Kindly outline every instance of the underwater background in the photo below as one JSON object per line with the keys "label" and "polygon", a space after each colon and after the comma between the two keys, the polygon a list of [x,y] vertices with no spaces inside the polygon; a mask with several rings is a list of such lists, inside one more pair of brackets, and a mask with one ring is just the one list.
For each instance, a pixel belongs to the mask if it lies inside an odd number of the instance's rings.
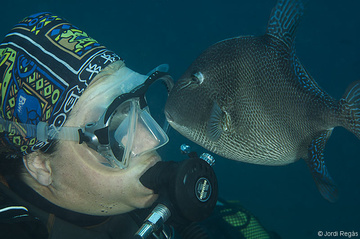
{"label": "underwater background", "polygon": [[[160,0],[141,0],[123,1],[119,0],[85,1],[62,0],[26,1],[2,1],[0,35],[2,39],[13,25],[28,15],[42,11],[49,11],[64,17],[123,58],[129,68],[144,74],[163,63],[170,64],[170,74],[177,80],[190,64],[203,50],[220,40],[241,35],[259,35],[264,34],[272,7],[276,5],[276,0],[237,0],[208,1],[184,0],[180,1]],[[325,157],[328,170],[338,185],[340,198],[336,203],[330,203],[323,199],[318,191],[307,167],[303,160],[286,166],[277,167],[253,165],[228,160],[215,155],[216,161],[215,169],[219,183],[219,195],[224,199],[237,200],[247,209],[253,213],[268,230],[275,231],[283,238],[297,239],[312,238],[320,238],[317,232],[356,232],[360,238],[360,140],[342,128],[336,128],[326,146]],[[360,0],[309,0],[306,6],[305,14],[300,24],[296,40],[297,55],[302,63],[322,88],[337,99],[341,97],[350,83],[360,79]],[[169,133],[170,141],[160,152],[164,160],[181,160],[185,157],[178,152],[180,144],[187,143],[200,153],[206,151],[188,140],[172,129]],[[165,100],[162,96],[151,104],[161,105]],[[161,115],[159,110],[155,115]]]}

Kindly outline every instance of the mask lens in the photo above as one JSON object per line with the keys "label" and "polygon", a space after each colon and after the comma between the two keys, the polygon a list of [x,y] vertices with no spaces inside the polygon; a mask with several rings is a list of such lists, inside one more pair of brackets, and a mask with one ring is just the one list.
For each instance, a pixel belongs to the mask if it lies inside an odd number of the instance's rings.
{"label": "mask lens", "polygon": [[132,151],[128,150],[132,148],[133,136],[130,132],[135,131],[136,127],[137,110],[136,105],[134,101],[130,100],[123,103],[116,109],[112,116],[109,126],[109,136],[111,149],[113,154],[117,161],[116,163],[122,167],[126,167],[128,163],[124,159],[128,159],[131,152]]}
{"label": "mask lens", "polygon": [[167,135],[157,123],[146,110],[142,110],[140,114],[136,125],[135,136],[135,140],[132,145],[132,151],[131,149],[133,155],[138,156],[146,153],[150,151],[155,150],[166,144],[169,140]]}
{"label": "mask lens", "polygon": [[141,110],[139,104],[138,100],[133,99],[122,103],[115,112],[111,120],[109,128],[110,136],[110,143],[112,151],[122,168],[128,167],[130,157],[135,157],[157,149],[167,143],[169,139],[166,134],[149,113],[146,109]]}

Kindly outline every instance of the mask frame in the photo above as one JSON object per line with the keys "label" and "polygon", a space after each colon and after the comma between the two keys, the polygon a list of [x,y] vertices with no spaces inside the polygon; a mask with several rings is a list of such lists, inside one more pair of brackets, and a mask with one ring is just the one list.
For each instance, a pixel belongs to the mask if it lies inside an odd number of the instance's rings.
{"label": "mask frame", "polygon": [[[138,117],[141,114],[147,114],[151,117],[146,109],[147,105],[145,95],[151,84],[158,80],[162,80],[165,84],[169,93],[173,85],[173,79],[165,72],[155,71],[146,79],[144,83],[136,87],[128,93],[122,94],[116,97],[101,116],[97,122],[86,124],[82,129],[78,129],[77,131],[79,135],[79,144],[85,142],[88,146],[96,151],[106,158],[110,166],[113,167],[125,168],[128,166],[131,152],[131,144],[124,148],[124,156],[121,161],[115,156],[113,151],[111,148],[111,144],[109,134],[109,130],[111,119],[111,117],[118,107],[127,101],[131,100],[138,99],[139,110],[142,111],[139,115],[135,113]],[[169,141],[168,137],[164,131],[165,138],[160,146],[153,148],[154,151]],[[59,131],[67,130],[71,130],[70,127],[64,127]],[[156,130],[156,131],[160,132],[161,128],[158,124]],[[130,132],[129,136],[134,137],[134,133]],[[133,138],[127,141],[129,142],[133,142]],[[135,126],[130,125],[130,129]],[[131,123],[135,123],[132,119]]]}

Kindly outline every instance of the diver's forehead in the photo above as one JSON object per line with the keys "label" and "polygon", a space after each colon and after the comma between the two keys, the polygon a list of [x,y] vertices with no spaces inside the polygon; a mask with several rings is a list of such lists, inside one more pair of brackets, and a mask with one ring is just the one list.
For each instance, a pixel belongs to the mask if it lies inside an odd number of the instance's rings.
{"label": "diver's forehead", "polygon": [[92,84],[91,83],[88,87],[80,97],[78,101],[75,105],[73,111],[75,108],[78,115],[84,115],[80,118],[82,119],[81,124],[97,121],[107,108],[113,101],[117,97],[125,93],[129,92],[133,89],[141,84],[145,81],[147,77],[135,72],[130,69],[126,67],[123,67],[118,70],[112,74],[102,77]]}
{"label": "diver's forehead", "polygon": [[77,125],[82,125],[91,122],[97,121],[114,99],[120,95],[121,95],[121,91],[117,86],[121,83],[121,79],[117,77],[111,75],[102,77],[92,84],[89,85],[84,92],[79,98],[73,109],[78,119]]}

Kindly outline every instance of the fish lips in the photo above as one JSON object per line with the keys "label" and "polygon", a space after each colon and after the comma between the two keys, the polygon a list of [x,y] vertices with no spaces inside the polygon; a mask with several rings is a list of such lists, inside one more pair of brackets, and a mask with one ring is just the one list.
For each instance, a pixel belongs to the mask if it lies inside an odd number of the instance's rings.
{"label": "fish lips", "polygon": [[166,109],[164,113],[165,113],[166,120],[170,123],[174,122],[174,120],[170,113],[169,113]]}

